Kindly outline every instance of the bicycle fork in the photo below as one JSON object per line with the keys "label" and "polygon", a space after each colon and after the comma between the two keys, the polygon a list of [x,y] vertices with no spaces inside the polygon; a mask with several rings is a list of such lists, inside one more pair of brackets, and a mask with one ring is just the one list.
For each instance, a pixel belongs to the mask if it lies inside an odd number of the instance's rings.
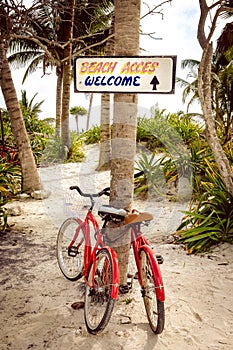
{"label": "bicycle fork", "polygon": [[139,255],[135,254],[135,258],[138,271],[138,278],[140,286],[143,287],[142,284],[142,275],[140,261],[140,253],[143,249],[144,250],[147,256],[150,261],[152,268],[153,276],[155,283],[156,287],[156,291],[157,297],[160,302],[164,302],[165,300],[165,293],[163,281],[160,269],[158,265],[158,262],[155,256],[154,252],[151,247],[147,245],[143,245],[139,251]]}
{"label": "bicycle fork", "polygon": [[[111,257],[112,263],[112,285],[110,297],[115,300],[118,296],[119,287],[120,277],[118,262],[117,256],[115,252],[112,248],[108,247],[105,247],[101,249],[103,249],[107,250]],[[93,268],[92,270],[91,283],[93,287],[95,283],[94,281],[95,279],[96,261],[97,263],[96,256],[96,252],[94,253],[93,262]],[[87,279],[87,275],[85,275],[84,278],[85,278],[85,282],[90,286],[90,285]],[[108,265],[106,268],[108,269]]]}

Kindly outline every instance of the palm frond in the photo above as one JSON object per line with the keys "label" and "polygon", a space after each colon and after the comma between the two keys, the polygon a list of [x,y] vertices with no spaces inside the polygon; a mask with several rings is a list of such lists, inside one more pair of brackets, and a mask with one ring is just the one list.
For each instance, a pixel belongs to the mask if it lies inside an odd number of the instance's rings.
{"label": "palm frond", "polygon": [[184,69],[186,68],[193,69],[197,70],[200,64],[200,61],[192,59],[185,59],[181,61],[181,68]]}
{"label": "palm frond", "polygon": [[16,52],[14,53],[9,56],[8,55],[8,60],[11,65],[13,69],[18,69],[24,67],[32,60],[34,61],[35,60],[42,59],[42,58],[44,54],[42,51],[32,51],[26,50],[28,51]]}
{"label": "palm frond", "polygon": [[24,83],[28,76],[36,71],[39,65],[43,60],[44,59],[44,55],[42,53],[42,55],[37,57],[32,61],[31,61],[26,70],[23,77],[22,83]]}

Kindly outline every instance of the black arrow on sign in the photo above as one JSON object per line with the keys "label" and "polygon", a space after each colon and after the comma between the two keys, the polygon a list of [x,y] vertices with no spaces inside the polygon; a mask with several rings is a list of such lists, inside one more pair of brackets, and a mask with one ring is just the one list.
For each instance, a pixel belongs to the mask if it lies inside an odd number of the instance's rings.
{"label": "black arrow on sign", "polygon": [[157,90],[157,85],[160,84],[156,76],[154,76],[150,83],[151,84],[153,85],[153,89],[151,90]]}

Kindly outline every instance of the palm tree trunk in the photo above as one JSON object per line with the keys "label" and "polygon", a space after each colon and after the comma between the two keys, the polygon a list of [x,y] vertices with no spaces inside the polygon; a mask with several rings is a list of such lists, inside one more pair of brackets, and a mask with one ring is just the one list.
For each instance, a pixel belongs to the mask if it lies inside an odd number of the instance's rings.
{"label": "palm tree trunk", "polygon": [[76,114],[75,115],[76,129],[78,136],[79,134],[79,117],[78,113]]}
{"label": "palm tree trunk", "polygon": [[66,45],[64,50],[62,66],[63,76],[62,99],[62,112],[61,123],[62,121],[61,130],[62,142],[64,147],[68,149],[68,157],[70,154],[70,141],[69,118],[69,112],[70,96],[71,74],[71,66],[72,44],[72,38],[74,15],[74,6],[75,0],[67,0],[64,5],[63,20],[63,35],[62,39]]}
{"label": "palm tree trunk", "polygon": [[57,67],[56,72],[57,76],[57,80],[56,97],[56,120],[55,135],[56,137],[60,137],[61,135],[61,120],[62,102],[62,78],[63,76],[61,67]]}
{"label": "palm tree trunk", "polygon": [[103,93],[101,96],[101,125],[100,140],[99,161],[97,171],[109,170],[110,168],[111,143],[110,120],[110,94],[108,93]]}
{"label": "palm tree trunk", "polygon": [[89,130],[90,118],[91,111],[93,102],[93,93],[91,93],[90,96],[89,106],[88,111],[86,123],[86,130]]}
{"label": "palm tree trunk", "polygon": [[[101,112],[100,129],[101,127],[100,134],[100,143],[99,160],[99,164],[97,169],[98,171],[105,170],[109,170],[110,168],[111,147],[111,143],[110,112],[110,93],[103,93],[101,97]],[[114,36],[107,40],[106,49],[106,56],[113,56],[115,52],[115,41]],[[109,33],[109,35],[114,34],[115,17],[113,16]]]}
{"label": "palm tree trunk", "polygon": [[63,81],[62,104],[61,129],[62,143],[69,151],[70,149],[70,141],[69,120],[69,114],[70,96],[71,74],[71,46],[72,45],[68,44],[69,47],[65,50],[64,49],[65,57],[68,57],[67,58],[64,65],[63,66]]}
{"label": "palm tree trunk", "polygon": [[198,85],[199,95],[206,127],[206,136],[208,143],[211,148],[223,182],[225,185],[227,190],[233,195],[233,176],[231,168],[229,162],[223,149],[220,143],[216,130],[214,117],[213,116],[211,100],[211,66],[212,62],[213,52],[212,44],[209,44],[203,49],[203,53],[199,69]]}
{"label": "palm tree trunk", "polygon": [[36,165],[35,160],[31,148],[24,121],[18,100],[12,77],[8,60],[6,56],[6,48],[4,47],[4,43],[1,39],[0,44],[0,84],[10,119],[13,134],[15,139],[19,154],[19,158],[21,167],[22,175],[22,188],[23,190],[31,193],[32,191],[41,189],[39,174]]}
{"label": "palm tree trunk", "polygon": [[2,111],[0,107],[0,122],[1,136],[2,150],[5,151],[5,141],[4,128],[3,124]]}
{"label": "palm tree trunk", "polygon": [[[110,204],[118,208],[131,209],[133,194],[134,170],[134,161],[136,149],[137,104],[137,95],[133,94],[114,94],[113,128],[112,141],[111,172],[111,189]],[[124,56],[138,55],[139,49],[140,4],[141,0],[115,0],[115,55]],[[128,261],[130,244],[130,231],[124,235],[124,241],[118,242],[117,247],[115,247],[119,262],[120,272],[120,284],[126,284],[127,280]]]}
{"label": "palm tree trunk", "polygon": [[233,176],[230,164],[228,159],[220,143],[216,130],[214,116],[213,118],[211,95],[211,67],[213,56],[213,47],[210,41],[214,31],[218,17],[221,14],[217,10],[210,28],[208,38],[205,33],[206,24],[206,20],[210,10],[210,6],[209,8],[206,0],[199,0],[199,4],[201,12],[198,27],[198,31],[197,35],[199,43],[203,50],[202,57],[199,68],[198,77],[198,90],[204,118],[205,122],[206,130],[206,137],[209,145],[212,151],[220,174],[223,182],[227,190],[233,195]]}

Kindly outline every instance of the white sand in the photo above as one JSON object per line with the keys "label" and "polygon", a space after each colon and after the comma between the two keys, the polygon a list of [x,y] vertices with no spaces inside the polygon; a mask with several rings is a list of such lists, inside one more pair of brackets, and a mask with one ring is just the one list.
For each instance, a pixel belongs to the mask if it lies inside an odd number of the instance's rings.
{"label": "white sand", "polygon": [[[70,282],[63,277],[57,266],[55,251],[57,228],[66,216],[73,215],[77,210],[82,216],[84,203],[78,195],[69,192],[69,186],[79,183],[83,190],[96,192],[109,184],[109,172],[96,173],[94,170],[98,163],[98,153],[92,145],[85,163],[51,167],[41,169],[41,177],[46,189],[52,191],[51,197],[44,201],[28,200],[18,202],[23,212],[20,216],[9,217],[9,223],[21,231],[0,236],[1,285],[0,294],[0,350],[50,349],[55,350],[100,350],[104,349],[119,350],[135,349],[140,350],[179,350],[184,349],[197,350],[229,350],[233,348],[233,266],[232,262],[233,247],[226,243],[203,256],[188,256],[182,247],[167,243],[166,236],[173,232],[183,215],[179,210],[185,210],[188,204],[179,205],[168,201],[154,202],[135,202],[136,207],[154,211],[156,217],[146,234],[158,253],[163,255],[164,263],[161,267],[165,286],[166,296],[165,306],[166,318],[165,330],[159,337],[152,333],[146,318],[138,283],[135,279],[132,292],[127,295],[119,297],[109,324],[102,334],[95,336],[89,335],[86,330],[82,310],[72,310],[71,303],[82,299],[82,282]],[[126,305],[124,299],[131,298],[132,302]]]}

